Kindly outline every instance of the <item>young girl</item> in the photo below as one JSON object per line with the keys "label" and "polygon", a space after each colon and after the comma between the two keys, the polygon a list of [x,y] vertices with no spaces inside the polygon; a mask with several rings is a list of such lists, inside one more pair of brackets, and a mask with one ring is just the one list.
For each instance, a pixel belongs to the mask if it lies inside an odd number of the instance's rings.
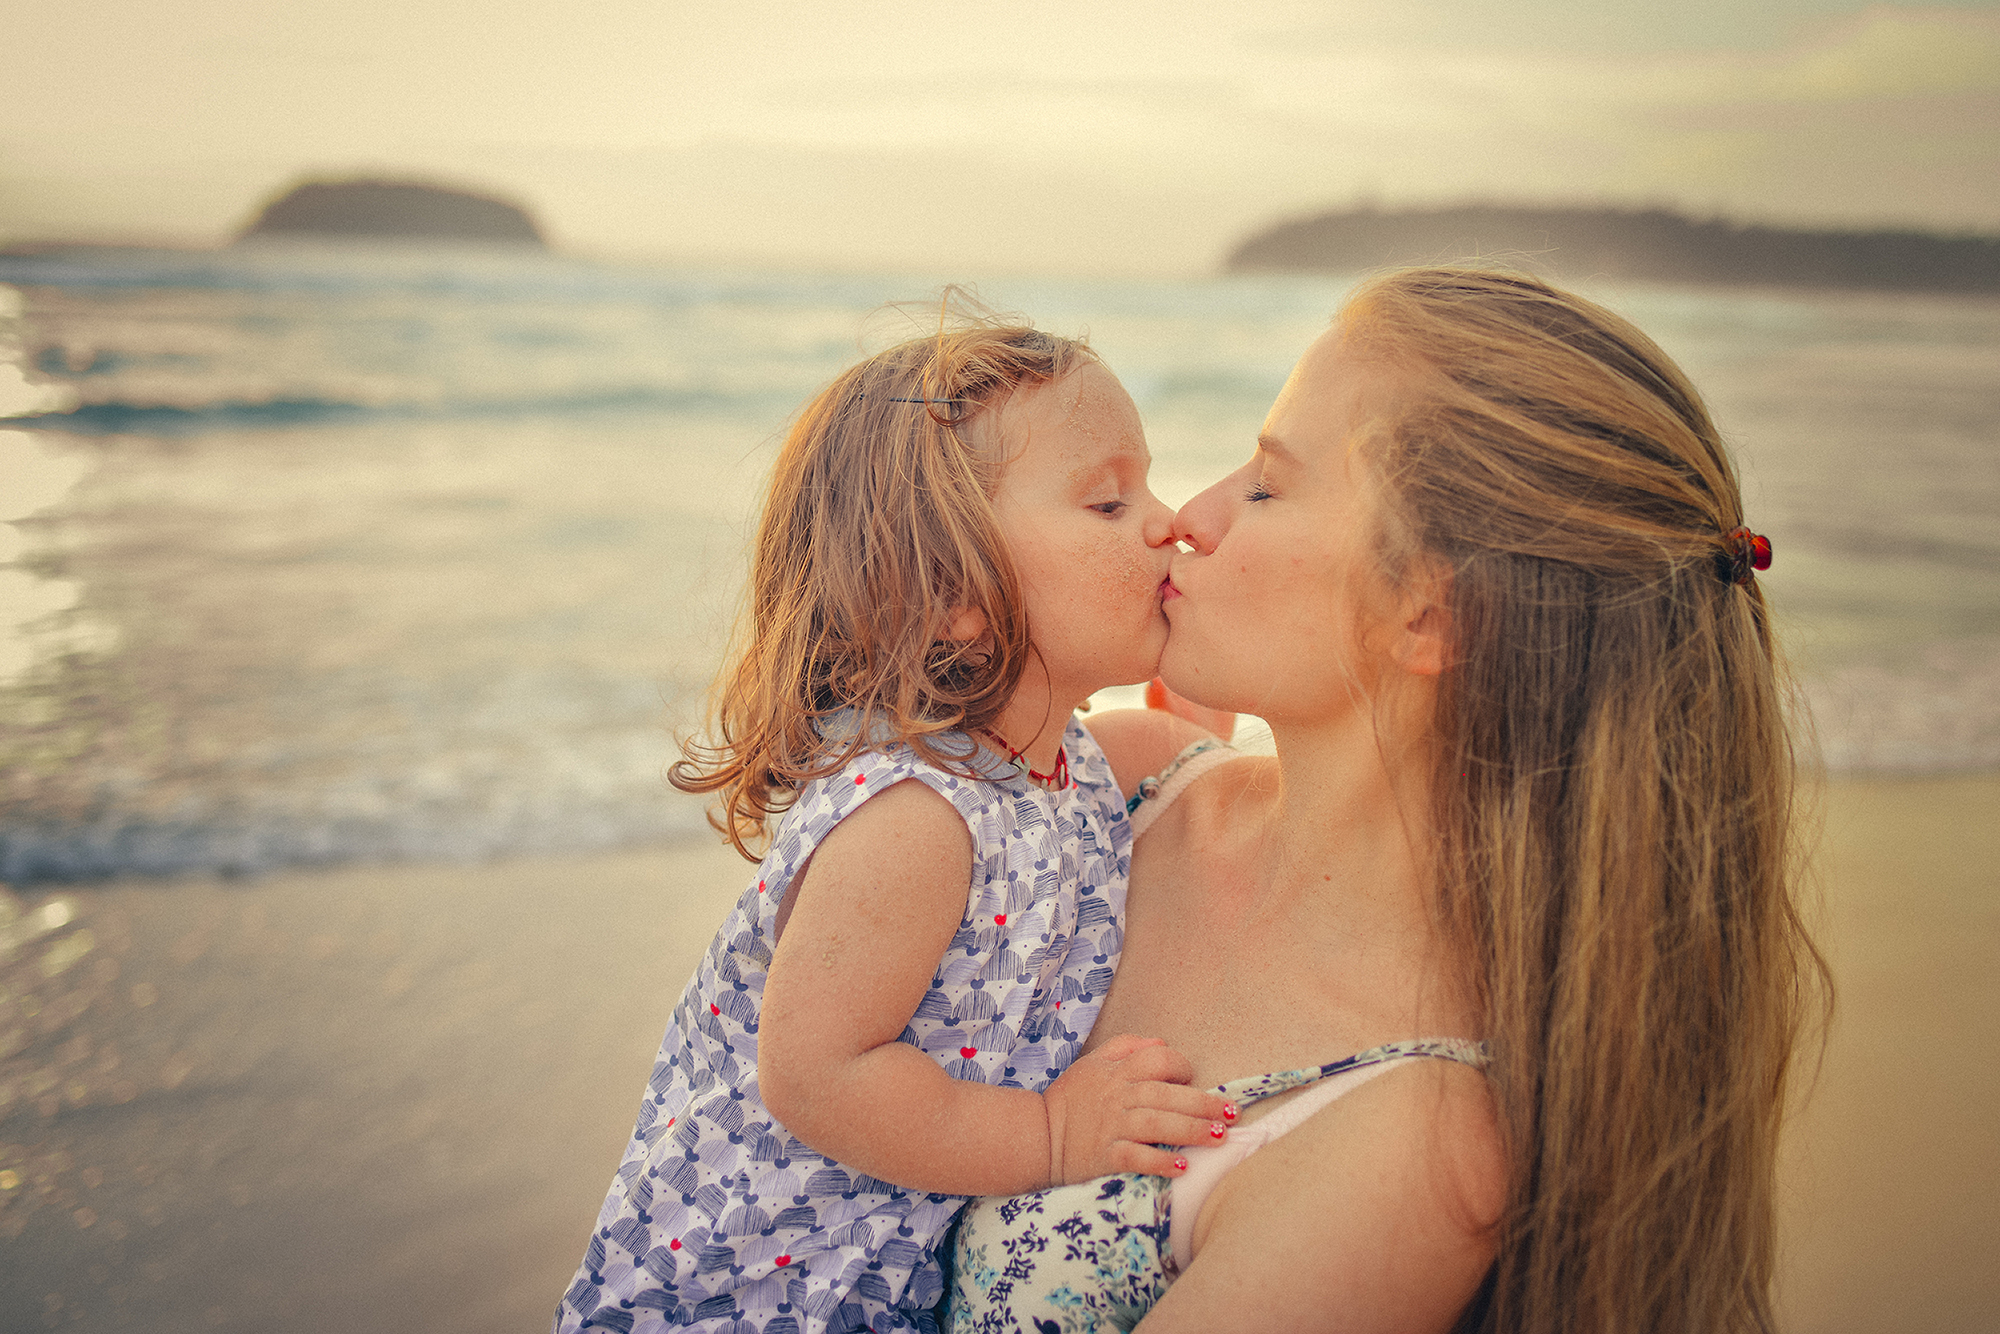
{"label": "young girl", "polygon": [[1131,399],[1082,345],[989,320],[889,349],[846,372],[804,409],[776,464],[757,542],[745,639],[719,689],[712,744],[675,769],[677,787],[721,794],[717,823],[740,851],[769,831],[769,850],[674,1011],[629,1145],[555,1328],[639,1331],[689,1325],[734,1334],[932,1328],[943,1279],[931,1252],[966,1196],[1012,1193],[1123,1170],[1174,1175],[1184,1160],[1157,1146],[1215,1142],[1232,1108],[1190,1087],[1187,1063],[1161,1044],[1122,1037],[1077,1060],[1121,950],[1130,835],[1122,796],[1102,752],[1070,715],[1097,688],[1151,677],[1166,638],[1160,600],[1172,543],[1170,512],[1147,491],[1148,453]]}

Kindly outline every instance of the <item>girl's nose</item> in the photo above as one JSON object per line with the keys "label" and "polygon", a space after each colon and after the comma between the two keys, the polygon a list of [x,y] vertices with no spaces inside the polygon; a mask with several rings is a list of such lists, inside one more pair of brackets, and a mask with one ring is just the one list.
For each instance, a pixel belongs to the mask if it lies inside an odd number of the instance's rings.
{"label": "girl's nose", "polygon": [[1149,497],[1150,509],[1146,516],[1143,532],[1148,546],[1157,548],[1173,543],[1177,538],[1175,513],[1165,502]]}

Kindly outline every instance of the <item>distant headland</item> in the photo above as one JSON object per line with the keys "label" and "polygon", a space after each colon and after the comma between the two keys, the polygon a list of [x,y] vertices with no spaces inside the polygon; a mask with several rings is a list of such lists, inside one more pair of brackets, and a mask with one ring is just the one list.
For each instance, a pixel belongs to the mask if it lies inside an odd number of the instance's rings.
{"label": "distant headland", "polygon": [[297,185],[264,207],[239,237],[238,242],[271,237],[302,238],[308,237],[421,241],[449,241],[546,247],[546,241],[525,209],[500,199],[463,190],[406,180],[350,179],[335,181],[310,181]]}
{"label": "distant headland", "polygon": [[1695,283],[1957,292],[2000,292],[2000,237],[1897,231],[1802,230],[1692,218],[1666,209],[1569,208],[1468,205],[1448,208],[1389,210],[1364,207],[1281,223],[1247,238],[1227,257],[1226,270],[1351,272],[1405,264],[1493,260],[1574,280],[1597,277]]}

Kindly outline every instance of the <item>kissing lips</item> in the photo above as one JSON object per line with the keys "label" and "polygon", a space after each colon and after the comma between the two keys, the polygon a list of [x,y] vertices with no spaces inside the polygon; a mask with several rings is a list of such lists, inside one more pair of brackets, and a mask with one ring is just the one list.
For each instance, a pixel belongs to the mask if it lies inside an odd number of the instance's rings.
{"label": "kissing lips", "polygon": [[1172,601],[1181,597],[1182,593],[1174,584],[1171,576],[1162,580],[1159,589],[1159,593],[1163,603]]}

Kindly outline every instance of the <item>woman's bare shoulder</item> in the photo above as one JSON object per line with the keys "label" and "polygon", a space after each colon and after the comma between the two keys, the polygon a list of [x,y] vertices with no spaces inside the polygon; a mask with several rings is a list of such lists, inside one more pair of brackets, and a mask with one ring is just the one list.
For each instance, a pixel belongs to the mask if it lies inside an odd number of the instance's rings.
{"label": "woman's bare shoulder", "polygon": [[1270,755],[1228,753],[1227,759],[1201,770],[1176,801],[1190,813],[1190,828],[1202,837],[1212,837],[1224,829],[1235,830],[1253,838],[1261,838],[1265,823],[1276,813],[1268,800],[1278,792],[1279,777],[1278,761]]}
{"label": "woman's bare shoulder", "polygon": [[1240,878],[1228,872],[1248,867],[1247,855],[1267,835],[1273,808],[1267,799],[1278,791],[1276,760],[1269,756],[1236,754],[1228,749],[1213,757],[1204,755],[1194,771],[1152,800],[1161,806],[1152,816],[1139,846],[1149,847],[1149,874],[1158,876],[1163,859],[1184,874],[1205,882]]}
{"label": "woman's bare shoulder", "polygon": [[1251,1156],[1219,1185],[1196,1221],[1196,1258],[1144,1325],[1149,1334],[1171,1334],[1174,1330],[1334,1329],[1396,1334],[1449,1330],[1477,1288],[1495,1254],[1494,1228],[1505,1206],[1507,1165],[1488,1088],[1480,1072],[1455,1062],[1428,1059],[1409,1062],[1328,1105],[1291,1132]]}

